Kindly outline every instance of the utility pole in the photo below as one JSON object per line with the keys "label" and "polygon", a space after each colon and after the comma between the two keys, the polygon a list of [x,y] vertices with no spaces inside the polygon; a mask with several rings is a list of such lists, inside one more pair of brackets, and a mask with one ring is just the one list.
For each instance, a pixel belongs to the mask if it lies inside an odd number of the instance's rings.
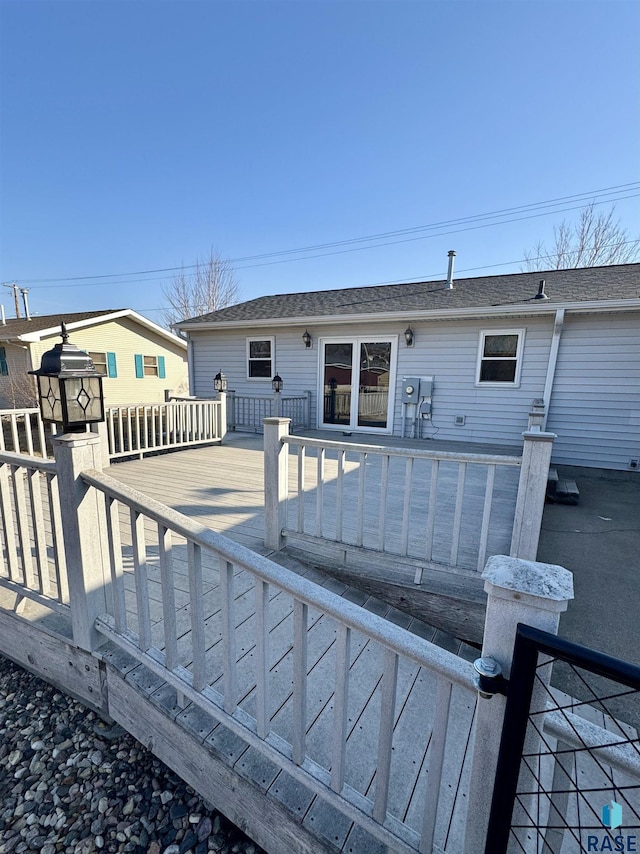
{"label": "utility pole", "polygon": [[16,317],[18,320],[21,316],[20,311],[19,299],[18,294],[19,286],[15,282],[10,285],[6,285],[6,287],[13,290]]}

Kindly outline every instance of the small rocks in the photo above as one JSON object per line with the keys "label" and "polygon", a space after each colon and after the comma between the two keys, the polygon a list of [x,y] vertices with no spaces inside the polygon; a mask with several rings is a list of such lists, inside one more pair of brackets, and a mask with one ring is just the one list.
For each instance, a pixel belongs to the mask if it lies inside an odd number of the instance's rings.
{"label": "small rocks", "polygon": [[261,850],[151,754],[146,751],[117,724],[106,724],[94,714],[0,656],[0,854],[88,854],[105,851],[125,854],[264,854]]}

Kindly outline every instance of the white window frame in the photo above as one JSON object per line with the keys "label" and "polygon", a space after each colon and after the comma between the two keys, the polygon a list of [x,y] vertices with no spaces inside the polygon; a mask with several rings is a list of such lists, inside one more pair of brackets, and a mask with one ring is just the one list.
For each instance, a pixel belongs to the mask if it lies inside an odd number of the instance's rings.
{"label": "white window frame", "polygon": [[[525,334],[525,328],[496,329],[480,329],[479,336],[475,381],[476,387],[487,388],[518,388],[520,385],[524,348]],[[516,364],[515,376],[513,381],[480,381],[482,363],[485,357],[483,356],[486,337],[494,335],[518,335],[515,360]],[[515,357],[495,357],[495,360],[512,361]]]}
{"label": "white window frame", "polygon": [[[102,372],[104,377],[108,377],[108,361],[107,352],[91,351],[89,354],[93,361],[95,370]],[[98,356],[101,358],[99,360],[95,360],[94,356]],[[96,366],[99,365],[100,367]]]}
{"label": "white window frame", "polygon": [[[338,336],[322,337],[318,339],[317,396],[318,403],[316,417],[316,422],[318,429],[326,430],[341,431],[349,430],[357,433],[386,434],[392,435],[394,431],[395,403],[397,384],[398,335],[375,334],[352,336]],[[325,344],[340,343],[351,343],[354,347],[352,358],[352,372],[356,363],[356,356],[362,342],[391,343],[391,351],[389,381],[388,415],[387,428],[366,427],[357,425],[357,401],[360,387],[352,381],[351,400],[352,426],[324,423],[323,418],[324,382],[324,362]]]}
{"label": "white window frame", "polygon": [[[159,363],[157,355],[153,355],[149,356],[143,355],[143,378],[150,377],[159,377],[160,373],[159,368]],[[152,360],[152,358],[155,362],[147,364],[146,359]],[[149,372],[147,372],[147,368],[150,368]]]}
{"label": "white window frame", "polygon": [[[252,336],[246,338],[246,377],[248,382],[255,382],[270,383],[276,373],[275,362],[275,336],[262,335],[264,336]],[[271,365],[270,377],[254,377],[250,376],[249,366],[250,360],[250,343],[257,341],[269,341],[271,348],[271,355],[270,359]],[[265,360],[254,360],[257,361],[267,361]]]}

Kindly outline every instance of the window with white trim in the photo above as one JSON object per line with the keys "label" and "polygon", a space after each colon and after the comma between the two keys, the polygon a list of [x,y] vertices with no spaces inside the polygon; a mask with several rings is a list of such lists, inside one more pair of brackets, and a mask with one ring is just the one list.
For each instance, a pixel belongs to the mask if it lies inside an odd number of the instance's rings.
{"label": "window with white trim", "polygon": [[520,378],[524,345],[524,329],[486,330],[480,332],[476,381],[476,385],[519,386]]}
{"label": "window with white trim", "polygon": [[247,338],[247,379],[262,379],[269,380],[274,376],[275,350],[275,337],[266,337],[262,338]]}

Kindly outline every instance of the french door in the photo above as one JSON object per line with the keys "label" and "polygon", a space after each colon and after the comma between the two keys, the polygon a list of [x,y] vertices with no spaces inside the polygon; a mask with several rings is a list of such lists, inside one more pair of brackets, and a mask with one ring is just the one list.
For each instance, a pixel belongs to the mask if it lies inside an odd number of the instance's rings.
{"label": "french door", "polygon": [[391,433],[393,424],[393,402],[395,383],[397,336],[370,336],[353,338],[320,338],[320,352],[319,427],[334,429],[350,429],[366,432],[380,432]]}

